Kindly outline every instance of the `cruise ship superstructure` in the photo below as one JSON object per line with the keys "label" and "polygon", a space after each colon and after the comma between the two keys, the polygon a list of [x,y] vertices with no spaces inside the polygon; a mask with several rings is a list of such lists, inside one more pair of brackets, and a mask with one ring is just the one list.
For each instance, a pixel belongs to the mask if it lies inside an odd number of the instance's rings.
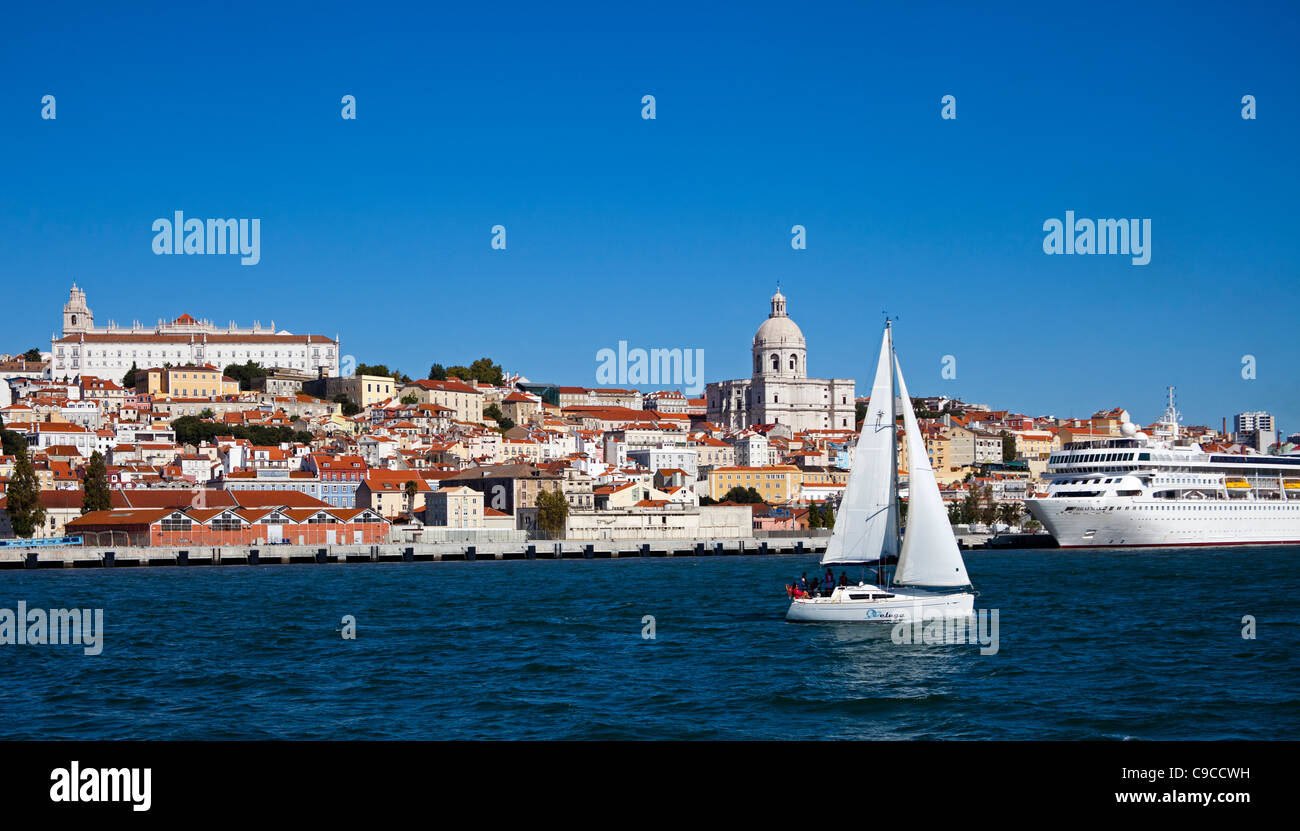
{"label": "cruise ship superstructure", "polygon": [[1179,436],[1178,417],[1171,388],[1168,408],[1149,436],[1125,418],[1120,437],[1073,442],[1050,456],[1044,477],[1048,481],[1047,495],[1025,501],[1030,512],[1063,547],[1207,546],[1300,543],[1300,456],[1209,452]]}

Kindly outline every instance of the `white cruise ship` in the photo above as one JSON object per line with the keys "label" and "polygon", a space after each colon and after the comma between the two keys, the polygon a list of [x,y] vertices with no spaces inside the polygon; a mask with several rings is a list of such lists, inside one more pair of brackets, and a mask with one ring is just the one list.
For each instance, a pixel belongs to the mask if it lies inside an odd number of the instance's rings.
{"label": "white cruise ship", "polygon": [[1300,544],[1300,456],[1245,455],[1209,452],[1179,437],[1178,420],[1170,387],[1169,407],[1149,437],[1124,417],[1122,437],[1070,443],[1050,456],[1044,477],[1048,483],[1047,495],[1025,500],[1029,511],[1063,547],[1211,546],[1263,544]]}

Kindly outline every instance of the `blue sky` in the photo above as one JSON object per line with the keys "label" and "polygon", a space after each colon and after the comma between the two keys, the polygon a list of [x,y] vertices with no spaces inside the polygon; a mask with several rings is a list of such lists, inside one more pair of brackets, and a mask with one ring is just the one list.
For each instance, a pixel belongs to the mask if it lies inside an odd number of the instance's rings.
{"label": "blue sky", "polygon": [[[557,4],[494,4],[481,10],[372,2],[364,4],[139,4],[120,12],[95,4],[9,4],[0,15],[0,260],[4,329],[0,352],[47,346],[72,280],[84,286],[98,322],[193,315],[340,336],[344,352],[423,376],[431,363],[466,363],[484,354],[536,380],[594,386],[598,349],[618,346],[704,349],[707,380],[748,376],[750,341],[778,280],[808,341],[811,374],[854,378],[865,395],[884,308],[900,316],[895,339],[913,394],[946,394],[1034,414],[1081,415],[1120,404],[1146,422],[1159,416],[1166,384],[1176,385],[1186,422],[1215,424],[1239,410],[1271,410],[1288,433],[1300,429],[1296,303],[1300,258],[1297,218],[1300,13],[1294,7],[1103,3],[1068,12],[1037,4]],[[151,222],[178,209],[193,217],[260,217],[261,264],[242,267],[236,257],[153,255]],[[1072,210],[1079,216],[1151,218],[1152,262],[1135,267],[1126,256],[1045,256],[1042,223]],[[358,120],[340,119],[342,95],[357,96]],[[942,95],[957,96],[957,120],[940,120]],[[807,251],[789,247],[793,224],[807,226]],[[57,96],[57,120],[40,119],[41,96]],[[491,250],[492,225],[507,226],[507,251]],[[643,94],[657,96],[657,120],[640,119]],[[1258,119],[1240,118],[1242,95],[1257,96]],[[940,378],[942,355],[957,357],[957,379]],[[1245,354],[1256,356],[1257,379],[1240,377]]]}

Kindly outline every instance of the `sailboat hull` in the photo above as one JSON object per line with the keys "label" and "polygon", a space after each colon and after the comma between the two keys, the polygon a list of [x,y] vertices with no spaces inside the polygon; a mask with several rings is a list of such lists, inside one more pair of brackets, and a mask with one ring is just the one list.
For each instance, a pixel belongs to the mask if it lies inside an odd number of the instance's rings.
{"label": "sailboat hull", "polygon": [[857,586],[837,588],[831,597],[793,600],[786,616],[786,620],[802,622],[875,623],[894,623],[932,620],[937,618],[968,617],[974,613],[974,595],[968,592],[944,593],[895,588],[883,589],[878,587]]}

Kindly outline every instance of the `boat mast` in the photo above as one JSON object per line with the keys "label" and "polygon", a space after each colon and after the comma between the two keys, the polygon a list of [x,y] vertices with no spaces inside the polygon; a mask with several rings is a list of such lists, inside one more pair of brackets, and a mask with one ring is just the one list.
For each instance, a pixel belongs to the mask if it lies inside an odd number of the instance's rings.
{"label": "boat mast", "polygon": [[[895,520],[894,525],[895,544],[892,549],[896,552],[901,551],[901,518],[899,508],[898,456],[895,407],[896,397],[895,358],[892,340],[892,321],[886,316],[886,332],[890,365],[889,374],[889,382],[888,423],[891,465],[890,511]],[[889,585],[894,578],[891,570],[889,584],[882,580],[882,585]],[[883,574],[884,563],[881,568]]]}

